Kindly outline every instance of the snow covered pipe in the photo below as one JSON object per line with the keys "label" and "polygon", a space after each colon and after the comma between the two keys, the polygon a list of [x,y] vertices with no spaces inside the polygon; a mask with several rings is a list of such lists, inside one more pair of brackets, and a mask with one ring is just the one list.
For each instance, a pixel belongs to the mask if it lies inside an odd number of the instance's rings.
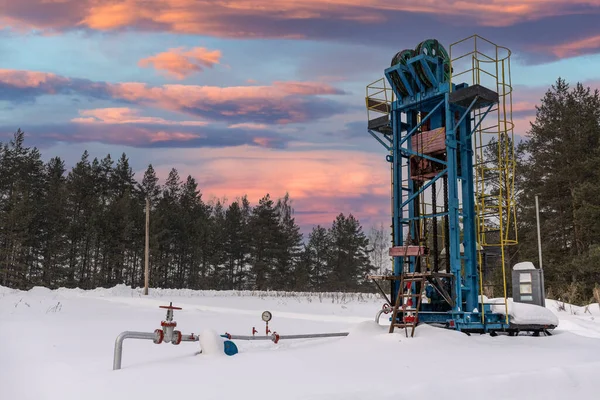
{"label": "snow covered pipe", "polygon": [[220,336],[227,338],[231,340],[237,339],[238,340],[270,340],[276,343],[280,340],[287,339],[299,339],[312,338],[335,337],[343,337],[348,335],[348,332],[327,333],[311,334],[285,335],[279,335],[276,332],[269,336],[254,336],[236,335],[232,335],[227,333]]}
{"label": "snow covered pipe", "polygon": [[[122,352],[123,346],[123,341],[127,339],[152,340],[156,344],[162,343],[164,339],[164,332],[158,328],[155,332],[144,332],[126,331],[119,334],[115,341],[113,365],[113,370],[117,370],[121,369]],[[176,345],[183,341],[187,341],[194,342],[199,340],[199,337],[192,334],[190,335],[186,335],[182,334],[180,342],[174,338],[170,339],[171,343]]]}

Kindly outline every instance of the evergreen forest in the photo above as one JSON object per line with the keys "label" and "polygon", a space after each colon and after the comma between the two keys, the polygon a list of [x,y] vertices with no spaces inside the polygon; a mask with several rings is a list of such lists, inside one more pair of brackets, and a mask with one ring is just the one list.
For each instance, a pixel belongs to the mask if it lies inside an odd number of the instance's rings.
{"label": "evergreen forest", "polygon": [[372,287],[363,277],[374,269],[369,256],[369,241],[358,220],[352,215],[338,215],[328,229],[317,225],[305,241],[295,220],[290,196],[274,199],[267,194],[253,207],[245,196],[226,205],[220,200],[205,202],[194,177],[181,178],[175,168],[171,170],[164,184],[160,184],[152,165],[148,166],[140,182],[136,181],[125,153],[116,161],[109,156],[91,160],[87,151],[69,172],[64,161],[56,156],[44,164],[39,150],[25,145],[25,134],[20,128],[0,150],[0,285],[27,290],[33,286],[95,288],[124,284],[136,287],[144,287],[146,204],[150,205],[149,253],[150,287],[231,290],[371,291]]}
{"label": "evergreen forest", "polygon": [[[0,149],[0,285],[23,289],[35,286],[94,288],[124,284],[137,288],[144,285],[145,209],[147,198],[150,205],[150,287],[229,290],[234,289],[306,291],[374,291],[373,284],[364,279],[368,273],[384,273],[390,266],[388,229],[373,227],[368,235],[353,215],[339,214],[329,227],[316,226],[305,239],[295,219],[289,195],[276,199],[267,194],[254,206],[243,196],[228,204],[221,200],[205,201],[195,179],[190,176],[183,179],[175,168],[171,170],[164,184],[160,184],[151,164],[139,180],[135,179],[126,154],[114,161],[109,154],[104,159],[92,159],[86,151],[70,171],[58,156],[44,162],[38,149],[26,146],[24,132],[19,129]],[[545,93],[527,132],[514,132],[522,139],[515,143],[517,164],[515,186],[517,210],[518,243],[507,251],[507,269],[519,261],[531,261],[538,265],[535,195],[539,196],[543,260],[547,296],[578,304],[589,303],[600,292],[600,93],[578,82],[572,86],[560,77]],[[487,278],[499,284],[501,279],[496,272]]]}

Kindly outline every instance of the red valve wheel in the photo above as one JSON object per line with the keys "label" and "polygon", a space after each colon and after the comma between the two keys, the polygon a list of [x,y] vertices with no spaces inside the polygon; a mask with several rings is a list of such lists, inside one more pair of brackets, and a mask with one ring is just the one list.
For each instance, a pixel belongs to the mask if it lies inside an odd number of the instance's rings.
{"label": "red valve wheel", "polygon": [[391,308],[386,302],[384,305],[383,303],[382,309],[385,315],[386,314],[387,314],[391,312]]}
{"label": "red valve wheel", "polygon": [[179,307],[172,306],[172,301],[169,306],[159,306],[159,308],[167,309],[178,310],[183,310],[181,309],[183,308]]}

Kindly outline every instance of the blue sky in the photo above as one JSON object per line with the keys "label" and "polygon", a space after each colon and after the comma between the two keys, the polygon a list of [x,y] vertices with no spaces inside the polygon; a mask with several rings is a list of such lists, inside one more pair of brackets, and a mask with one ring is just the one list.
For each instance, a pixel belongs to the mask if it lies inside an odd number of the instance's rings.
{"label": "blue sky", "polygon": [[164,179],[170,168],[177,167],[182,178],[190,174],[198,179],[205,198],[226,196],[229,200],[246,193],[254,203],[267,192],[276,198],[290,192],[304,232],[317,223],[328,225],[339,212],[355,214],[366,227],[389,221],[389,172],[383,149],[366,132],[365,85],[381,77],[396,51],[414,47],[423,39],[436,38],[446,45],[476,33],[513,51],[511,66],[517,134],[524,135],[542,95],[559,76],[573,84],[578,81],[595,88],[600,86],[600,1],[492,1],[484,7],[480,1],[408,1],[386,2],[378,0],[294,1],[242,0],[204,3],[187,0],[144,1],[138,0],[24,0],[0,6],[0,71],[0,125],[4,142],[20,127],[26,132],[29,144],[41,147],[44,158],[60,155],[72,166],[86,148],[94,158],[126,153],[139,178],[150,162]]}

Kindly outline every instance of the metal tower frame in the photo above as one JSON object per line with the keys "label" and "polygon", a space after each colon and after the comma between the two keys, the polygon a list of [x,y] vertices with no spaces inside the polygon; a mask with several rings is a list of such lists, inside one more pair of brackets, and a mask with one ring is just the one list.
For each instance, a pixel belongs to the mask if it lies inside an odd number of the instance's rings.
{"label": "metal tower frame", "polygon": [[[458,330],[486,332],[506,329],[509,323],[506,296],[506,274],[504,270],[504,244],[511,244],[506,223],[514,209],[506,206],[510,201],[502,201],[506,193],[486,193],[484,172],[491,167],[481,167],[478,159],[484,145],[480,144],[484,133],[497,132],[499,140],[508,129],[506,113],[507,83],[499,79],[498,66],[504,67],[504,59],[499,59],[496,44],[496,57],[482,58],[477,48],[478,35],[474,35],[475,51],[452,60],[452,48],[470,38],[451,45],[449,57],[444,54],[428,54],[420,48],[385,70],[384,74],[390,88],[380,80],[368,86],[366,102],[369,115],[368,131],[389,153],[386,158],[391,164],[392,182],[392,242],[393,272],[391,276],[370,276],[374,280],[389,280],[391,284],[391,300],[378,285],[391,307],[401,290],[399,285],[401,277],[420,276],[427,280],[431,291],[437,292],[447,305],[441,309],[424,304],[417,314],[420,322],[441,324]],[[487,245],[491,213],[499,224],[504,282],[504,313],[495,313],[483,299],[481,244]],[[451,82],[454,78],[468,71],[454,74],[455,61],[471,57],[473,84]],[[496,68],[494,90],[482,85],[480,62],[487,62]],[[485,117],[494,110],[499,116],[497,125],[485,126]],[[410,288],[415,298],[425,293],[425,288],[414,285]],[[438,247],[438,219],[442,220],[442,253]],[[439,254],[445,254],[447,271],[440,272]],[[439,186],[443,186],[443,209],[437,203]],[[500,199],[491,206],[495,214],[484,204],[489,198]],[[434,230],[433,244],[428,238],[427,230]],[[504,114],[504,131],[500,119],[501,109]],[[492,168],[507,170],[508,164]],[[379,113],[379,117],[371,118],[371,113]],[[431,204],[424,199],[431,196]]]}

